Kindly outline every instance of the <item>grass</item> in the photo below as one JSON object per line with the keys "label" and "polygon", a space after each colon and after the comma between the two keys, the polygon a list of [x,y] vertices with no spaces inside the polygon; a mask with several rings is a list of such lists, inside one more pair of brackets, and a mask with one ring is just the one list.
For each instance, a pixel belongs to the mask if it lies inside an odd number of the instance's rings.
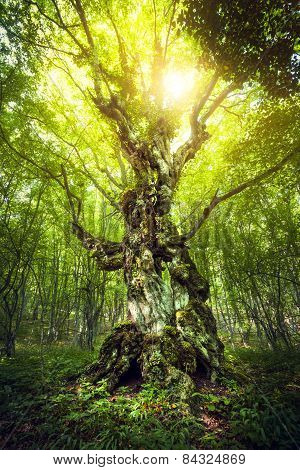
{"label": "grass", "polygon": [[219,384],[215,385],[205,380],[191,399],[193,405],[173,402],[166,391],[145,384],[139,391],[123,386],[113,395],[109,395],[103,382],[93,385],[87,382],[74,386],[65,382],[64,377],[74,374],[95,359],[91,353],[62,345],[49,347],[41,353],[38,347],[25,345],[17,350],[16,358],[0,360],[0,447],[12,449],[294,449],[300,447],[300,402],[299,398],[300,382],[300,353],[295,351],[274,353],[245,348],[226,351],[226,373]]}

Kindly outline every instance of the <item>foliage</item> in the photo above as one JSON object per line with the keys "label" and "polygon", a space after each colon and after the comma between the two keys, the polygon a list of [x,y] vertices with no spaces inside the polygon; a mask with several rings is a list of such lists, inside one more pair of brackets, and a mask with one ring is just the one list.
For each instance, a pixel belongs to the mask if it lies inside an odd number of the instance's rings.
{"label": "foliage", "polygon": [[299,78],[299,64],[296,55],[299,37],[297,1],[287,2],[283,0],[260,1],[252,2],[245,0],[222,0],[212,1],[186,0],[181,18],[183,25],[193,36],[199,42],[203,52],[199,60],[207,63],[214,68],[226,79],[240,81],[246,77],[257,80],[273,95],[288,95],[297,85]]}
{"label": "foliage", "polygon": [[[169,399],[167,391],[146,384],[139,392],[125,385],[111,395],[107,392],[105,383],[92,384],[84,380],[75,387],[72,382],[66,383],[63,377],[72,375],[92,358],[79,350],[51,346],[44,354],[42,363],[39,349],[22,348],[15,359],[1,359],[1,380],[2,444],[5,448],[88,449],[182,449],[278,448],[289,449],[299,446],[299,398],[297,394],[299,387],[299,355],[294,351],[290,354],[263,352],[251,349],[227,352],[229,370],[223,380],[223,385],[213,385],[206,381],[194,395],[192,408]],[[250,385],[254,376],[256,385]]]}

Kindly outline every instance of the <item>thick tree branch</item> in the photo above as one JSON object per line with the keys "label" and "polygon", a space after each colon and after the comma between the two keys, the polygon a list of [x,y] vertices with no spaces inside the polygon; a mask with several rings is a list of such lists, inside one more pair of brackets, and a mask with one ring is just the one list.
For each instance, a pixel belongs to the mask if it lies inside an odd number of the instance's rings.
{"label": "thick tree branch", "polygon": [[[188,161],[194,158],[197,152],[205,141],[209,138],[209,134],[206,132],[205,115],[199,119],[199,114],[207,102],[214,88],[218,81],[219,75],[217,71],[215,71],[204,92],[199,95],[192,109],[192,112],[190,118],[191,134],[188,140],[182,145],[177,150],[173,157],[175,178],[174,184],[178,181],[183,168]],[[211,107],[215,106],[215,110],[230,91],[229,89],[226,89],[226,96],[225,95],[225,91],[221,93],[223,98],[218,97],[212,104]],[[217,104],[218,98],[219,100]]]}
{"label": "thick tree branch", "polygon": [[92,51],[94,51],[94,41],[89,27],[83,6],[81,2],[81,0],[71,0],[71,2],[73,6],[76,10],[77,12],[83,27],[89,45]]}
{"label": "thick tree branch", "polygon": [[201,93],[193,107],[190,119],[192,134],[196,134],[197,133],[198,125],[198,117],[200,112],[203,108],[208,100],[218,80],[219,76],[219,75],[216,71],[205,89],[204,93]]}
{"label": "thick tree branch", "polygon": [[200,119],[202,123],[205,123],[208,119],[228,96],[230,92],[237,88],[239,86],[236,82],[232,82],[220,93],[212,103],[206,112],[202,115]]}
{"label": "thick tree branch", "polygon": [[199,122],[194,132],[192,131],[191,135],[185,143],[179,147],[173,156],[174,183],[174,186],[179,179],[183,168],[188,161],[194,158],[197,152],[205,141],[208,140],[209,136],[208,132],[206,130],[206,126],[201,122]]}
{"label": "thick tree branch", "polygon": [[88,232],[81,226],[79,224],[72,222],[72,231],[81,242],[84,248],[92,252],[93,252],[92,256],[96,261],[99,267],[104,270],[109,271],[114,271],[123,268],[123,244],[121,243],[110,241],[103,238],[97,238],[92,235]]}
{"label": "thick tree branch", "polygon": [[122,190],[124,190],[125,186],[117,181],[114,177],[110,172],[107,167],[101,167],[99,164],[98,157],[95,155],[94,155],[96,160],[97,168],[98,168],[100,172],[104,173],[112,184],[118,188]]}
{"label": "thick tree branch", "polygon": [[243,183],[229,191],[222,196],[218,196],[218,189],[207,207],[205,207],[201,215],[190,232],[189,232],[181,237],[181,241],[186,241],[192,238],[210,215],[214,208],[219,204],[240,193],[246,189],[256,185],[270,176],[277,172],[285,165],[296,155],[300,152],[300,147],[298,146],[291,152],[285,157],[275,165],[264,172],[261,173],[255,177]]}

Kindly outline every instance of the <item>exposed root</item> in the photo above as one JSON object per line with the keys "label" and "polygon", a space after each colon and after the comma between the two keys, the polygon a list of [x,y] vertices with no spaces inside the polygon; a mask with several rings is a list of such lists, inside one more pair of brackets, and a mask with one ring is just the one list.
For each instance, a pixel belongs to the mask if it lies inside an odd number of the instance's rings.
{"label": "exposed root", "polygon": [[117,387],[124,376],[128,371],[132,365],[133,361],[137,361],[141,354],[143,341],[143,334],[138,330],[134,324],[128,322],[115,327],[110,335],[105,340],[100,350],[98,361],[93,364],[85,370],[83,375],[93,382],[95,383],[101,380],[105,380],[107,384],[108,390],[112,391],[116,387]]}
{"label": "exposed root", "polygon": [[106,339],[101,348],[98,361],[87,368],[81,376],[95,383],[104,379],[110,392],[122,386],[127,386],[133,388],[139,387],[143,383],[152,383],[157,387],[168,389],[170,396],[183,401],[188,401],[195,387],[195,383],[201,379],[205,380],[213,378],[211,373],[217,369],[214,364],[212,368],[203,352],[204,346],[199,347],[199,340],[192,342],[193,338],[187,334],[187,339],[180,330],[172,326],[166,326],[160,334],[143,334],[133,323],[127,322],[115,327],[112,332]]}

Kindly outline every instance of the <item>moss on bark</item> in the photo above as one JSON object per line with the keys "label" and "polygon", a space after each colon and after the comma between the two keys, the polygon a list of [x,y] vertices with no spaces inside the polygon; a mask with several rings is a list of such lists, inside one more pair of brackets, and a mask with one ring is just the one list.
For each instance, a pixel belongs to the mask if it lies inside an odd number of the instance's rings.
{"label": "moss on bark", "polygon": [[222,365],[223,359],[223,345],[217,336],[215,322],[209,307],[199,300],[195,301],[190,301],[184,310],[176,311],[176,321],[177,327],[185,340],[195,348],[197,357],[198,364],[203,365],[207,372],[207,377],[214,381],[215,381]]}

